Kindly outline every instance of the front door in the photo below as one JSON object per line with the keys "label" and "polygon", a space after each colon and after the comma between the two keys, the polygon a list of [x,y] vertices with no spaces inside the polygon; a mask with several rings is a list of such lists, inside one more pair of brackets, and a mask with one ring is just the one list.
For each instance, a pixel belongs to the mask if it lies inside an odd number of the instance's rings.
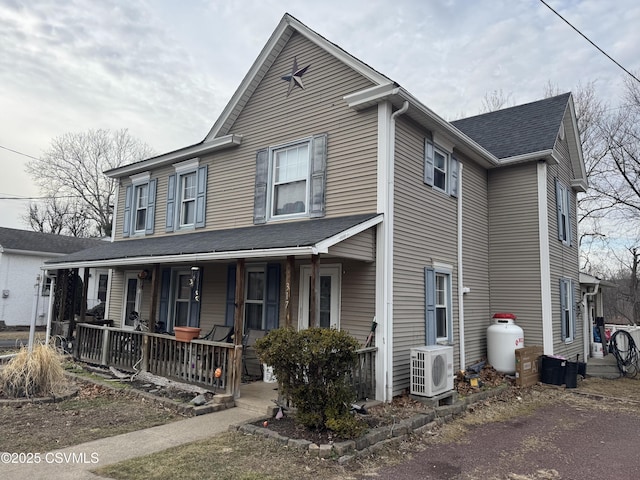
{"label": "front door", "polygon": [[[340,305],[341,283],[341,265],[320,265],[320,316],[319,327],[340,329]],[[299,330],[309,328],[311,288],[311,265],[305,265],[301,267],[300,282]]]}
{"label": "front door", "polygon": [[134,311],[139,312],[140,306],[140,292],[139,281],[137,273],[125,273],[124,296],[124,303],[122,323],[123,328],[128,328],[133,329],[135,326],[134,321],[131,317],[131,313]]}

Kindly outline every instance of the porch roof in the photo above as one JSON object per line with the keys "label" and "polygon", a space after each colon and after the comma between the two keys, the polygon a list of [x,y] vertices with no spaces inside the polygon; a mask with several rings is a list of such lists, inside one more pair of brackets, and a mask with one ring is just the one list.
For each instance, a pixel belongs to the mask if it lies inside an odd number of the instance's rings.
{"label": "porch roof", "polygon": [[44,267],[50,270],[87,267],[106,267],[113,266],[189,262],[243,258],[254,258],[326,253],[328,248],[381,222],[382,214],[371,213],[333,218],[312,219],[292,222],[275,223],[230,229],[167,235],[154,237],[124,240],[107,243],[46,262]]}

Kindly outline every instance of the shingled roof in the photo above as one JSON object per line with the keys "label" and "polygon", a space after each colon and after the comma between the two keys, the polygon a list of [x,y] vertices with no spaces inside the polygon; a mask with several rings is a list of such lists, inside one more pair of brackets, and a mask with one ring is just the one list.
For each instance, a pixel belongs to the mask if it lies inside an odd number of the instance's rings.
{"label": "shingled roof", "polygon": [[282,223],[277,223],[230,229],[200,232],[188,234],[125,240],[102,244],[94,248],[68,255],[61,259],[56,259],[45,263],[52,264],[84,262],[98,262],[118,259],[135,258],[142,262],[153,258],[180,255],[188,255],[209,253],[232,252],[313,246],[322,241],[376,217],[375,213],[332,218],[328,218]]}
{"label": "shingled roof", "polygon": [[546,151],[553,149],[569,100],[570,92],[561,95],[529,103],[458,120],[450,122],[456,127],[498,158],[502,159]]}
{"label": "shingled roof", "polygon": [[47,233],[0,227],[0,247],[4,250],[8,250],[49,253],[58,254],[68,254],[100,245],[101,241],[94,239],[87,239]]}

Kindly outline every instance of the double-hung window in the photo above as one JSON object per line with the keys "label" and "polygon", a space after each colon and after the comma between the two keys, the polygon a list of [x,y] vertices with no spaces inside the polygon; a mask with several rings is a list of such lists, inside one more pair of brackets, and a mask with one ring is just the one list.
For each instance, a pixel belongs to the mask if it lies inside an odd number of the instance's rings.
{"label": "double-hung window", "polygon": [[453,338],[452,307],[451,294],[452,290],[451,277],[452,268],[448,266],[425,267],[425,319],[426,345],[441,344],[448,344],[452,342]]}
{"label": "double-hung window", "polygon": [[451,196],[458,197],[458,175],[459,165],[458,160],[445,150],[437,146],[431,140],[425,140],[424,164],[424,183]]}
{"label": "double-hung window", "polygon": [[560,278],[560,284],[561,330],[562,340],[566,343],[572,342],[575,338],[575,299],[574,284],[572,280],[567,278]]}
{"label": "double-hung window", "polygon": [[147,183],[135,186],[135,218],[134,233],[144,233],[146,226],[147,211],[148,203],[148,185]]}
{"label": "double-hung window", "polygon": [[201,165],[198,158],[174,164],[175,174],[170,175],[168,179],[166,214],[166,231],[171,232],[176,230],[198,228],[205,227],[206,209],[207,175],[208,169],[207,165]]}
{"label": "double-hung window", "polygon": [[301,217],[322,217],[325,213],[325,195],[327,144],[327,134],[322,134],[259,150],[256,155],[256,169],[254,203],[254,223],[258,224],[273,220]]}
{"label": "double-hung window", "polygon": [[126,186],[124,215],[123,220],[123,236],[153,234],[155,225],[155,203],[157,179],[150,179],[150,172],[144,172],[130,177],[131,185]]}
{"label": "double-hung window", "polygon": [[306,214],[308,206],[309,164],[310,140],[303,143],[272,150],[272,159],[273,163],[271,217],[296,214]]}
{"label": "double-hung window", "polygon": [[556,178],[556,196],[557,212],[558,234],[558,239],[563,243],[567,245],[571,245],[572,232],[571,227],[571,218],[570,214],[571,208],[571,203],[570,190],[558,180]]}
{"label": "double-hung window", "polygon": [[179,224],[180,228],[193,226],[195,222],[196,184],[196,172],[192,172],[180,176],[180,215]]}

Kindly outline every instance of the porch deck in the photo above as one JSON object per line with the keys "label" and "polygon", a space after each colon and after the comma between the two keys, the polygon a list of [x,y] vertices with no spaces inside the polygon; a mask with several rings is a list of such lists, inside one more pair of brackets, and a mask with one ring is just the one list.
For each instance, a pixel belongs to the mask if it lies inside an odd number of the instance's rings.
{"label": "porch deck", "polygon": [[[243,346],[229,343],[196,339],[189,342],[178,341],[174,336],[79,323],[77,327],[74,357],[81,361],[132,372],[137,371],[147,372],[178,381],[198,385],[211,390],[231,394],[249,409],[253,409],[252,404],[262,414],[268,411],[266,406],[275,407],[273,400],[277,399],[277,383],[255,382],[240,385],[243,379]],[[358,359],[352,370],[351,380],[358,400],[374,399],[376,390],[375,369],[376,346],[357,350]]]}

